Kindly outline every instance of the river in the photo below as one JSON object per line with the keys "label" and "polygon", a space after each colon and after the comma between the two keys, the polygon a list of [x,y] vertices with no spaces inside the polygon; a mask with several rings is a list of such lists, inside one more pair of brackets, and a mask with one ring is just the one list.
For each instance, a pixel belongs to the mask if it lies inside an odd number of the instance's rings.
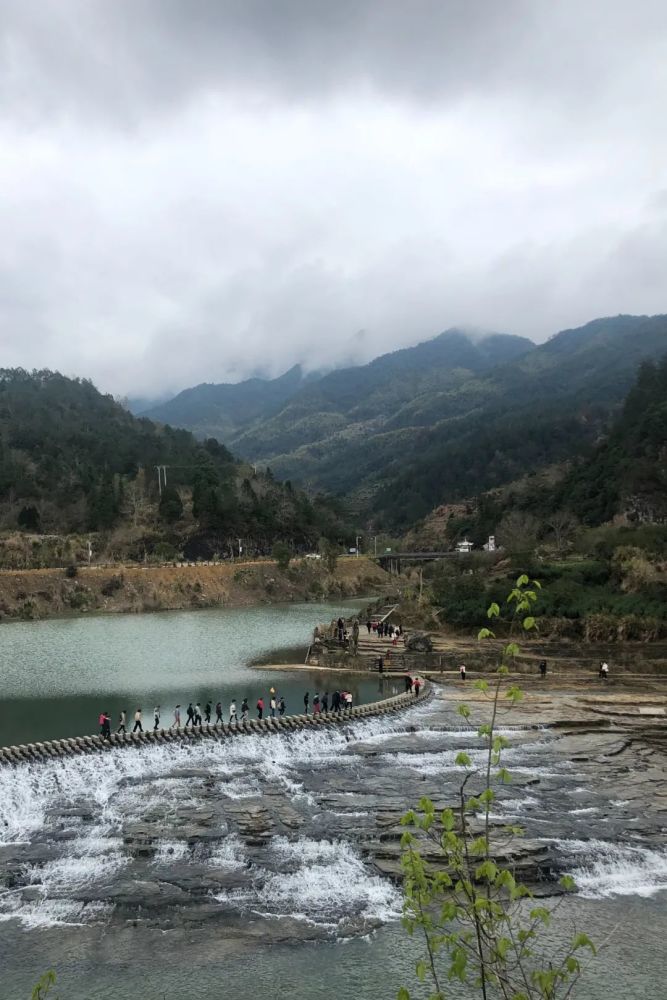
{"label": "river", "polygon": [[[447,799],[462,779],[454,758],[463,747],[477,760],[482,750],[473,729],[461,727],[453,688],[442,688],[435,699],[401,714],[313,732],[144,748],[0,769],[0,947],[2,1000],[26,999],[41,970],[56,968],[60,1000],[127,1000],[138,995],[150,1000],[191,992],[207,1000],[228,995],[247,1000],[287,993],[298,1000],[376,1000],[394,997],[399,984],[414,987],[414,947],[400,926],[401,892],[389,876],[398,866],[399,816],[423,794]],[[603,732],[588,724],[590,703],[575,705],[568,692],[557,692],[519,711],[506,761],[515,777],[495,806],[500,820],[524,824],[530,850],[544,868],[573,872],[582,892],[564,901],[552,932],[557,940],[581,928],[603,947],[575,995],[590,1000],[662,996],[667,909],[664,757],[656,735],[642,743],[642,730]],[[272,683],[298,703],[305,684],[322,685],[322,674],[257,671],[249,665],[264,657],[292,659],[297,647],[303,652],[314,620],[330,618],[354,604],[112,617],[3,626],[0,632],[11,697],[3,708],[20,739],[68,733],[75,724],[87,732],[101,698],[117,706],[125,696],[171,705],[178,699],[257,692]],[[360,698],[377,697],[378,680],[350,678]],[[557,729],[535,727],[534,711]],[[452,997],[472,997],[476,994],[458,987]],[[17,718],[20,701],[28,710]]]}
{"label": "river", "polygon": [[[302,712],[304,691],[313,694],[334,680],[318,671],[275,672],[253,669],[253,665],[269,659],[279,662],[303,663],[314,624],[362,608],[364,601],[344,600],[334,604],[294,604],[252,608],[165,612],[143,615],[121,614],[2,624],[0,631],[0,676],[3,685],[0,706],[0,745],[8,745],[98,732],[97,720],[101,711],[110,711],[114,725],[124,708],[130,721],[137,706],[143,709],[144,727],[153,727],[153,707],[160,705],[164,727],[172,724],[175,705],[180,702],[183,725],[188,702],[222,701],[225,714],[233,697],[239,707],[245,696],[253,709],[260,692],[267,702],[269,688],[274,685],[285,698],[288,712]],[[335,685],[348,686],[357,702],[377,698],[378,683],[356,675],[335,675]]]}

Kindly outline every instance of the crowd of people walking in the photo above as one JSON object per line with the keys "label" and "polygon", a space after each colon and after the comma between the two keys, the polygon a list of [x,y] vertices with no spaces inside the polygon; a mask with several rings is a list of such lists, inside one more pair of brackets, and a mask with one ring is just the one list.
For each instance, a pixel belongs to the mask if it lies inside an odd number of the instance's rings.
{"label": "crowd of people walking", "polygon": [[[184,714],[185,724],[180,703],[175,706],[172,721],[168,727],[163,727],[161,705],[156,705],[153,710],[152,729],[158,732],[161,728],[186,729],[209,724],[219,724],[227,720],[229,724],[239,724],[249,719],[251,710],[247,695],[239,704],[235,697],[231,698],[226,713],[221,701],[206,700],[202,709],[201,702],[189,702]],[[310,692],[306,691],[303,697],[303,714],[338,713],[351,708],[353,704],[352,691],[335,689],[330,695],[328,690],[322,694],[314,693],[311,700]],[[266,717],[281,718],[285,715],[287,708],[284,696],[271,687],[267,701],[261,694],[255,704],[256,719],[261,720]],[[98,721],[102,737],[110,740],[112,723],[110,713],[106,711],[100,713]],[[128,711],[124,708],[119,714],[116,734],[128,733]],[[137,707],[134,713],[132,733],[144,731],[142,707]]]}

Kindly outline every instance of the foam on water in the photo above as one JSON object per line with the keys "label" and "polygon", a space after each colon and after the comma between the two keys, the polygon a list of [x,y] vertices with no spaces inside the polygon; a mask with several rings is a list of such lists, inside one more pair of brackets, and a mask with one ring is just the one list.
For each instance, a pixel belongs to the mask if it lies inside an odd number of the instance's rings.
{"label": "foam on water", "polygon": [[351,913],[364,919],[386,921],[398,917],[401,909],[401,896],[395,887],[373,873],[349,844],[339,840],[325,841],[301,837],[294,841],[280,836],[271,841],[270,854],[279,870],[266,869],[255,873],[253,882],[245,888],[218,893],[215,897],[218,901],[228,903],[266,915],[279,915],[287,912],[294,918],[333,927],[343,918]]}
{"label": "foam on water", "polygon": [[570,871],[583,897],[593,899],[615,896],[637,895],[643,897],[649,897],[667,888],[667,852],[637,846],[621,845],[599,840],[560,840],[555,843],[572,864]]}

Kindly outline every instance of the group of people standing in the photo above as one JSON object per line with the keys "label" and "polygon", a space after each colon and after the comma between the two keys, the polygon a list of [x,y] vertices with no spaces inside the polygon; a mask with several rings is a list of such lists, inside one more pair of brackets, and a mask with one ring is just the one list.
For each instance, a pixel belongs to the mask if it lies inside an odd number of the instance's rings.
{"label": "group of people standing", "polygon": [[[182,727],[181,705],[177,703],[170,729],[190,728],[211,723],[215,714],[215,725],[224,722],[224,714],[222,702],[217,700],[214,707],[210,698],[201,709],[201,704],[189,702],[185,714],[185,723]],[[330,695],[326,690],[322,696],[316,692],[312,699],[312,715],[331,711],[339,712],[352,707],[353,701],[352,693],[347,690],[336,690]],[[234,696],[229,703],[228,724],[246,721],[251,713],[248,698],[244,696],[239,707]],[[268,709],[271,718],[282,717],[286,714],[285,696],[277,694],[275,688],[271,687],[269,692]],[[107,740],[111,738],[111,717],[109,712],[103,711],[99,717],[100,735]],[[144,731],[142,707],[138,707],[134,712],[132,733]],[[128,730],[128,711],[124,708],[119,715],[116,734],[125,734]],[[265,717],[266,703],[261,694],[255,705],[258,721]],[[161,727],[161,706],[156,704],[153,711],[153,730],[158,731]],[[311,700],[309,691],[306,691],[303,700],[305,715],[311,714]]]}
{"label": "group of people standing", "polygon": [[375,634],[379,637],[386,637],[393,640],[395,644],[403,634],[403,630],[401,625],[393,625],[386,621],[373,621],[370,619],[366,621],[366,626],[368,634]]}

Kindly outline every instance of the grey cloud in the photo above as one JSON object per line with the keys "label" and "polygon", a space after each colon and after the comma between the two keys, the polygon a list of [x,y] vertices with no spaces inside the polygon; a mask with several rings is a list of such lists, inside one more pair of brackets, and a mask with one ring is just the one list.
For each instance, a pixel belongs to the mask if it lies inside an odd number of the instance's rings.
{"label": "grey cloud", "polygon": [[508,330],[538,338],[605,313],[665,311],[667,143],[663,122],[667,82],[667,8],[661,0],[562,2],[403,0],[247,0],[5,0],[0,28],[0,343],[2,364],[45,365],[94,378],[107,391],[151,394],[201,381],[241,378],[258,371],[275,375],[299,360],[310,368],[358,360],[434,335],[451,324]]}
{"label": "grey cloud", "polygon": [[340,0],[335,4],[320,0],[18,0],[4,0],[2,35],[2,90],[5,99],[25,113],[108,115],[136,126],[146,108],[172,107],[206,93],[229,92],[239,100],[283,98],[306,101],[367,86],[386,94],[421,102],[455,99],[493,87],[505,93],[543,92],[548,101],[576,100],[580,111],[587,105],[596,106],[598,96],[631,65],[642,60],[667,26],[667,10],[661,0],[647,0],[631,5],[619,0],[590,0],[584,5],[567,0],[552,4],[521,0],[412,0]]}

